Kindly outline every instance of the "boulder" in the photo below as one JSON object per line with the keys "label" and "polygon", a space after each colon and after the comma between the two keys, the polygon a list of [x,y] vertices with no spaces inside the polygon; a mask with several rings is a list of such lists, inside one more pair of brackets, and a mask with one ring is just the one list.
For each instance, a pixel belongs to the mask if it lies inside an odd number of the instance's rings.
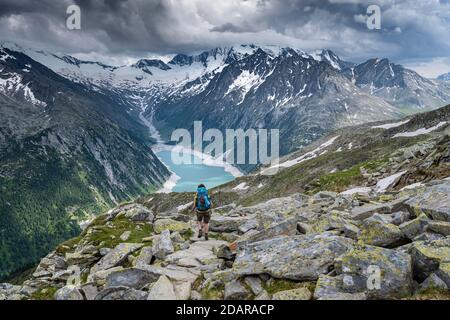
{"label": "boulder", "polygon": [[86,283],[82,285],[80,289],[87,301],[88,300],[95,300],[95,298],[98,293],[98,289],[96,285],[92,283]]}
{"label": "boulder", "polygon": [[399,228],[408,239],[412,240],[418,236],[425,231],[427,226],[429,222],[429,220],[425,214],[421,214],[420,216],[415,219],[406,222],[400,225]]}
{"label": "boulder", "polygon": [[125,216],[126,217],[135,222],[153,222],[154,218],[154,215],[152,211],[143,206],[139,204],[135,204],[133,207],[126,211]]}
{"label": "boulder", "polygon": [[185,232],[189,230],[190,230],[190,226],[188,223],[174,220],[172,219],[159,219],[154,222],[154,232],[159,234],[166,230],[173,232],[177,231],[181,233]]}
{"label": "boulder", "polygon": [[311,292],[306,288],[302,287],[300,288],[282,291],[277,292],[273,294],[272,299],[273,300],[310,300],[312,296]]}
{"label": "boulder", "polygon": [[151,288],[148,295],[147,300],[175,300],[177,299],[172,282],[165,276],[163,275],[159,277],[158,281],[155,282]]}
{"label": "boulder", "polygon": [[177,300],[189,300],[191,296],[191,291],[192,287],[191,283],[187,282],[183,282],[179,283],[175,283],[174,285],[174,289],[175,295]]}
{"label": "boulder", "polygon": [[424,213],[434,220],[450,222],[450,180],[442,180],[440,183],[427,186],[423,188],[416,189],[417,194],[405,203],[411,213],[417,216],[421,213]]}
{"label": "boulder", "polygon": [[391,218],[392,216],[392,224],[399,226],[400,225],[409,220],[410,214],[409,212],[403,211],[398,211],[393,213],[392,212]]}
{"label": "boulder", "polygon": [[67,286],[63,287],[56,291],[54,298],[56,300],[84,300],[84,298],[78,287],[73,286],[69,285],[71,286]]}
{"label": "boulder", "polygon": [[244,300],[248,298],[249,297],[249,293],[245,287],[240,281],[236,280],[232,281],[225,284],[224,299],[227,300]]}
{"label": "boulder", "polygon": [[450,222],[438,221],[430,221],[427,226],[427,230],[429,230],[433,232],[441,234],[445,236],[449,236],[450,234]]}
{"label": "boulder", "polygon": [[445,239],[430,241],[422,241],[414,242],[409,251],[411,255],[413,263],[414,278],[421,282],[423,281],[434,272],[437,271],[441,263],[441,262],[450,261],[450,238],[445,238]]}
{"label": "boulder", "polygon": [[151,266],[140,267],[148,271],[153,272],[159,275],[164,275],[174,282],[188,282],[192,284],[198,279],[201,274],[201,271],[197,269],[177,266],[173,265],[169,265],[165,267],[161,267],[150,265]]}
{"label": "boulder", "polygon": [[410,255],[399,251],[372,246],[359,246],[336,259],[335,264],[337,274],[342,276],[342,287],[346,293],[365,293],[369,298],[382,299],[394,299],[409,296],[412,292],[413,285],[412,278],[412,263]]}
{"label": "boulder", "polygon": [[426,278],[424,282],[420,284],[419,292],[425,292],[434,290],[438,290],[442,291],[443,290],[447,290],[448,288],[447,284],[435,273],[433,273],[427,278]]}
{"label": "boulder", "polygon": [[154,256],[159,259],[164,260],[166,256],[174,252],[174,248],[170,237],[170,231],[166,229],[161,232],[160,236],[156,238],[152,249]]}
{"label": "boulder", "polygon": [[121,240],[123,241],[127,241],[129,238],[131,234],[131,232],[129,231],[125,231],[120,237]]}
{"label": "boulder", "polygon": [[386,224],[378,220],[370,218],[364,221],[358,234],[358,240],[360,240],[367,244],[378,246],[391,248],[396,247],[405,243],[404,236],[400,228],[392,224]]}
{"label": "boulder", "polygon": [[362,292],[357,293],[353,293],[345,292],[342,286],[343,282],[343,275],[333,277],[325,275],[321,275],[316,283],[316,287],[314,293],[314,299],[321,300],[366,300],[367,298],[366,294]]}
{"label": "boulder", "polygon": [[239,216],[228,216],[212,215],[209,226],[211,231],[223,233],[224,232],[228,233],[233,232],[238,232],[244,225],[250,221],[255,221],[257,215]]}
{"label": "boulder", "polygon": [[125,262],[128,256],[134,252],[140,249],[143,245],[134,243],[122,243],[118,245],[111,251],[103,257],[102,257],[100,261],[91,268],[91,273],[94,273],[98,271],[103,270],[109,269],[120,265]]}
{"label": "boulder", "polygon": [[112,288],[107,288],[103,290],[97,294],[94,300],[146,300],[148,294],[147,292],[125,287],[110,287]]}
{"label": "boulder", "polygon": [[142,288],[149,283],[154,282],[158,280],[159,276],[158,274],[150,271],[136,268],[129,268],[110,273],[106,279],[106,287],[128,287],[138,289]]}
{"label": "boulder", "polygon": [[352,219],[357,220],[362,220],[366,219],[370,217],[376,213],[385,214],[400,210],[404,207],[405,201],[409,198],[403,197],[389,202],[377,204],[371,204],[365,205],[358,207],[352,208],[351,215]]}
{"label": "boulder", "polygon": [[150,265],[153,257],[153,251],[152,247],[146,247],[142,248],[138,256],[133,261],[133,265],[134,267],[138,267],[148,265]]}
{"label": "boulder", "polygon": [[238,248],[236,258],[233,266],[233,270],[236,274],[243,275],[251,275],[267,273],[275,278],[298,280],[316,280],[322,274],[327,274],[334,263],[334,259],[348,250],[353,247],[353,241],[347,238],[325,234],[319,235],[306,235],[287,237],[279,237],[249,244]]}
{"label": "boulder", "polygon": [[259,231],[240,237],[235,243],[231,245],[233,252],[237,246],[243,246],[250,243],[285,235],[286,236],[292,236],[296,234],[297,230],[297,218],[290,218],[280,223],[275,223],[267,227],[266,229]]}
{"label": "boulder", "polygon": [[437,276],[438,275],[440,279],[442,279],[449,289],[450,289],[450,261],[445,261],[447,262],[441,262],[441,263],[437,272]]}
{"label": "boulder", "polygon": [[247,285],[255,296],[257,296],[261,294],[264,290],[263,286],[262,285],[262,280],[257,276],[249,276],[244,278],[244,280]]}

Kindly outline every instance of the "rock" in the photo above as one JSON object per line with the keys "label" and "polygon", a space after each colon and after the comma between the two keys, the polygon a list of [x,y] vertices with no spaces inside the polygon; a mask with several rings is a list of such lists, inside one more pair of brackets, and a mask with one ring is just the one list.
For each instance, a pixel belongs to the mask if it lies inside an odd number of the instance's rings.
{"label": "rock", "polygon": [[202,300],[202,296],[198,291],[192,290],[191,289],[191,294],[190,299],[193,300]]}
{"label": "rock", "polygon": [[147,292],[134,289],[125,287],[112,287],[103,290],[97,294],[94,300],[146,300],[148,294]]}
{"label": "rock", "polygon": [[257,276],[247,276],[249,277],[245,277],[244,281],[251,290],[254,295],[257,296],[261,294],[264,290],[261,279]]}
{"label": "rock", "polygon": [[256,219],[254,220],[248,220],[242,225],[238,227],[238,229],[239,233],[243,234],[253,229],[257,229],[259,226],[259,224],[257,220]]}
{"label": "rock", "polygon": [[125,269],[121,265],[117,267],[112,268],[105,270],[100,270],[95,272],[91,272],[88,277],[88,282],[92,282],[98,285],[98,286],[102,286],[106,283],[106,279],[110,273],[111,273]]}
{"label": "rock", "polygon": [[130,208],[125,214],[125,218],[126,217],[135,222],[153,222],[154,218],[154,213],[145,207],[139,204],[135,204],[134,207]]}
{"label": "rock", "polygon": [[403,211],[399,211],[395,212],[391,215],[392,219],[392,224],[399,226],[400,225],[407,221],[408,221],[410,215],[409,212]]}
{"label": "rock", "polygon": [[176,300],[177,297],[176,297],[173,285],[172,283],[166,276],[162,275],[158,280],[152,287],[148,295],[147,300]]}
{"label": "rock", "polygon": [[441,234],[445,236],[449,236],[450,234],[450,222],[436,221],[430,221],[427,226],[427,230],[428,230]]}
{"label": "rock", "polygon": [[157,281],[159,277],[159,274],[150,271],[136,268],[127,269],[116,271],[109,274],[106,279],[106,287],[128,287],[138,289],[142,289],[146,284]]}
{"label": "rock", "polygon": [[138,250],[143,246],[142,244],[128,243],[121,243],[106,255],[96,264],[91,268],[91,273],[94,273],[100,270],[104,270],[118,266],[124,262],[125,262],[128,256],[129,255]]}
{"label": "rock", "polygon": [[68,269],[66,270],[64,270],[58,271],[52,274],[51,280],[55,282],[61,281],[59,282],[66,282],[71,275],[74,274],[74,270]]}
{"label": "rock", "polygon": [[131,234],[131,232],[129,231],[125,231],[120,237],[121,240],[123,241],[127,241],[129,238]]}
{"label": "rock", "polygon": [[154,232],[160,234],[158,233],[162,233],[165,229],[171,232],[179,231],[178,232],[182,233],[187,231],[191,229],[188,223],[183,222],[170,219],[159,219],[154,222]]}
{"label": "rock", "polygon": [[223,259],[229,260],[233,260],[235,257],[235,255],[231,250],[229,246],[224,244],[219,247],[217,251],[217,257]]}
{"label": "rock", "polygon": [[248,222],[256,220],[256,215],[242,216],[234,217],[230,216],[226,216],[212,215],[209,226],[211,231],[223,233],[227,233],[236,232]]}
{"label": "rock", "polygon": [[177,300],[189,300],[191,296],[191,283],[187,282],[181,282],[183,283],[178,283],[174,284],[174,289],[175,295]]}
{"label": "rock", "polygon": [[334,263],[334,259],[348,250],[353,247],[353,240],[346,238],[324,234],[319,235],[306,235],[287,237],[280,237],[261,241],[249,244],[238,248],[236,258],[233,266],[233,270],[236,274],[243,275],[251,275],[267,273],[275,278],[298,280],[316,280],[322,274],[327,274]]}
{"label": "rock", "polygon": [[290,290],[280,291],[273,294],[272,299],[273,300],[310,300],[312,295],[310,291],[306,288],[302,287],[303,288],[299,288]]}
{"label": "rock", "polygon": [[164,260],[166,256],[174,252],[174,248],[170,237],[170,231],[166,229],[161,232],[161,233],[159,237],[155,240],[152,250],[155,257],[159,259]]}
{"label": "rock", "polygon": [[414,242],[409,251],[411,255],[413,263],[414,278],[419,280],[419,283],[423,281],[434,272],[437,271],[441,263],[441,262],[450,261],[450,238],[445,238],[445,239],[430,241],[418,242]]}
{"label": "rock", "polygon": [[442,180],[440,183],[422,188],[416,189],[417,194],[405,203],[411,213],[417,216],[421,213],[424,213],[434,220],[450,222],[450,180]]}
{"label": "rock", "polygon": [[271,225],[265,229],[251,234],[240,237],[235,243],[230,246],[233,252],[238,246],[242,246],[250,243],[268,239],[284,235],[288,236],[292,236],[296,234],[297,228],[297,218],[290,218],[280,223],[275,223]]}
{"label": "rock", "polygon": [[148,265],[150,265],[153,257],[153,251],[152,247],[146,247],[142,248],[138,256],[133,261],[133,265],[134,267],[138,267]]}
{"label": "rock", "polygon": [[447,286],[449,289],[450,287],[450,261],[447,260],[447,261],[441,263],[437,272],[437,274],[444,282]]}
{"label": "rock", "polygon": [[434,273],[433,273],[427,278],[426,278],[424,282],[420,284],[419,292],[426,292],[432,290],[447,290],[448,288],[447,284],[438,276]]}
{"label": "rock", "polygon": [[321,275],[316,283],[316,287],[314,293],[314,299],[321,300],[366,300],[367,296],[363,293],[351,293],[345,292],[342,286],[343,284],[343,275],[333,277],[325,275]]}
{"label": "rock", "polygon": [[389,213],[400,210],[404,207],[404,203],[409,198],[405,197],[389,202],[385,203],[375,204],[371,204],[353,208],[351,214],[352,219],[357,220],[363,220],[368,218],[372,216],[373,214],[378,213],[384,214]]}
{"label": "rock", "polygon": [[95,262],[99,260],[99,256],[98,258],[95,254],[88,253],[86,254],[79,252],[76,251],[72,253],[69,252],[65,254],[65,259],[68,265],[88,266]]}
{"label": "rock", "polygon": [[271,300],[271,298],[269,294],[264,290],[265,291],[261,292],[258,296],[256,296],[254,300]]}
{"label": "rock", "polygon": [[360,233],[358,235],[358,240],[360,240],[367,244],[378,246],[391,248],[396,247],[405,243],[403,234],[399,227],[392,224],[386,224],[377,220],[373,219],[367,219],[361,227]]}
{"label": "rock", "polygon": [[350,223],[348,224],[343,225],[343,232],[346,238],[347,237],[356,240],[360,231],[360,229],[356,226]]}
{"label": "rock", "polygon": [[248,298],[249,297],[249,293],[245,287],[246,286],[243,286],[241,282],[237,280],[233,280],[235,281],[228,282],[225,284],[224,299],[227,300],[244,300]]}
{"label": "rock", "polygon": [[111,252],[111,250],[113,249],[109,248],[103,247],[105,248],[100,248],[99,252],[102,257],[106,255],[110,252]]}
{"label": "rock", "polygon": [[84,298],[78,287],[72,286],[65,286],[56,291],[55,295],[54,296],[55,300],[84,300]]}
{"label": "rock", "polygon": [[96,295],[98,294],[98,290],[96,286],[92,283],[86,283],[81,286],[80,290],[83,294],[87,301],[88,300],[95,300]]}
{"label": "rock", "polygon": [[408,239],[412,240],[419,235],[424,232],[429,222],[429,220],[426,215],[422,214],[420,216],[415,219],[412,220],[404,223],[399,226],[400,229],[403,233]]}
{"label": "rock", "polygon": [[201,273],[198,269],[182,267],[179,266],[169,265],[165,267],[159,267],[151,265],[142,268],[148,271],[153,272],[159,275],[165,275],[171,280],[175,282],[188,282],[192,284],[197,280]]}
{"label": "rock", "polygon": [[[392,299],[406,297],[412,293],[412,264],[410,255],[405,253],[393,250],[371,246],[362,246],[348,252],[336,259],[335,263],[336,273],[342,276],[342,286],[344,292],[353,293],[365,293],[369,298],[382,299]],[[377,270],[379,270],[379,287],[375,285],[377,280]],[[369,286],[373,282],[373,287]]]}

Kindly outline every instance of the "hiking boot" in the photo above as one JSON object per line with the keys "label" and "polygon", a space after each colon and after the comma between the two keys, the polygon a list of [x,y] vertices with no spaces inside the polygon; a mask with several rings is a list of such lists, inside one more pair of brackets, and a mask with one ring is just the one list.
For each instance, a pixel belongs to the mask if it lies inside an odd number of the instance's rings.
{"label": "hiking boot", "polygon": [[208,233],[205,233],[205,240],[208,241],[209,240]]}
{"label": "hiking boot", "polygon": [[202,230],[200,230],[198,234],[198,238],[201,238],[203,234]]}

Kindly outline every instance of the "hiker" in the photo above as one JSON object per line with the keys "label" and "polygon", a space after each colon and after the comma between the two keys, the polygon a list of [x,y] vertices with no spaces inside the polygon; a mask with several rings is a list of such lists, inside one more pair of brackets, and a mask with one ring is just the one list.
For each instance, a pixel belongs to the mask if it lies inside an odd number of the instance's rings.
{"label": "hiker", "polygon": [[208,194],[208,190],[206,189],[205,185],[201,184],[197,186],[197,191],[194,198],[194,203],[192,211],[196,211],[197,218],[198,234],[198,238],[202,237],[204,232],[205,240],[208,240],[208,235],[209,223],[211,215],[211,205],[212,207],[211,199]]}

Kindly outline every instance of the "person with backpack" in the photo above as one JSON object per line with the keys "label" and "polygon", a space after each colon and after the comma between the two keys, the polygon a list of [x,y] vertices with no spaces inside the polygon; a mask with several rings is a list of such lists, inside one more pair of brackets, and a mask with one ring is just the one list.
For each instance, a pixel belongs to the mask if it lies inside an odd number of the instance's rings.
{"label": "person with backpack", "polygon": [[198,234],[198,238],[200,238],[204,235],[206,240],[208,240],[209,223],[211,216],[211,208],[212,204],[211,199],[206,188],[204,184],[200,184],[197,188],[197,192],[195,193],[194,200],[194,205],[192,211],[196,210],[197,219],[197,223],[199,231]]}

